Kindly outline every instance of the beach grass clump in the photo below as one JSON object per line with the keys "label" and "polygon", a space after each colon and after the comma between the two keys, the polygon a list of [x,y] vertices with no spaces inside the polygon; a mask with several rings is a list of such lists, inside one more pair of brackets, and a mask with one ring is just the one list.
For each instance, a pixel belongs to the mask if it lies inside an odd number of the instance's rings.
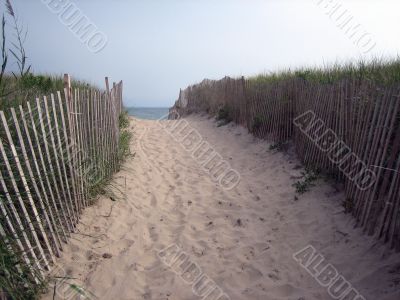
{"label": "beach grass clump", "polygon": [[119,128],[120,130],[124,130],[128,128],[130,123],[129,120],[129,115],[127,110],[124,110],[119,116]]}
{"label": "beach grass clump", "polygon": [[217,116],[217,120],[232,120],[232,119],[230,115],[230,111],[229,107],[225,106],[221,108],[218,111]]}
{"label": "beach grass clump", "polygon": [[233,119],[231,115],[231,110],[228,106],[224,106],[219,109],[217,113],[216,119],[218,122],[218,127],[223,126],[231,122],[232,122]]}
{"label": "beach grass clump", "polygon": [[261,115],[256,115],[253,119],[251,130],[253,132],[255,132],[261,128],[267,121],[265,116]]}
{"label": "beach grass clump", "polygon": [[307,168],[306,172],[302,172],[303,176],[302,180],[300,180],[293,184],[296,190],[296,193],[300,194],[304,194],[305,192],[309,191],[311,187],[315,186],[315,183],[314,183],[319,177],[319,176],[318,172],[308,169]]}
{"label": "beach grass clump", "polygon": [[122,132],[121,130],[119,141],[119,152],[118,154],[120,162],[124,162],[131,154],[130,147],[130,143],[132,139],[132,135],[133,136],[131,132],[127,130],[123,130]]}
{"label": "beach grass clump", "polygon": [[122,163],[129,157],[131,156],[130,146],[133,135],[131,131],[129,129],[129,123],[130,125],[128,111],[125,110],[120,114],[119,119],[119,127],[120,131],[119,140],[119,145],[118,154],[119,162]]}
{"label": "beach grass clump", "polygon": [[[45,281],[41,279],[40,275],[36,271],[20,261],[20,256],[15,254],[15,252],[10,250],[13,248],[9,241],[13,239],[11,237],[8,239],[0,239],[0,293],[1,299],[14,299],[18,300],[27,299],[38,299],[40,293],[44,292],[45,288]],[[36,273],[36,280],[32,275]]]}

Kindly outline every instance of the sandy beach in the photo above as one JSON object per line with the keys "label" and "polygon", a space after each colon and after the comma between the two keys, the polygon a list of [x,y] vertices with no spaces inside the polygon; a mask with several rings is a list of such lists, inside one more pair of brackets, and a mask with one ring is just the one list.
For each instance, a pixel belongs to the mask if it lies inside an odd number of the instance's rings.
{"label": "sandy beach", "polygon": [[[231,124],[219,128],[215,121],[205,116],[190,116],[186,120],[240,175],[240,182],[230,190],[224,189],[209,176],[185,148],[178,143],[155,121],[131,119],[131,129],[135,135],[130,149],[134,155],[116,176],[112,187],[114,194],[101,196],[95,204],[84,211],[78,229],[64,248],[63,255],[58,261],[61,267],[77,286],[81,286],[92,299],[127,299],[178,300],[213,299],[198,296],[187,283],[160,258],[159,251],[175,244],[231,299],[268,300],[297,300],[332,299],[326,287],[322,286],[292,256],[311,244],[365,299],[400,300],[400,258],[353,226],[353,217],[345,214],[341,203],[345,198],[338,185],[320,178],[308,193],[297,195],[292,184],[300,179],[304,170],[292,151],[282,152],[271,150],[268,142],[252,137],[244,128]],[[53,299],[53,290],[42,298]],[[68,296],[59,293],[54,299],[62,299]]]}

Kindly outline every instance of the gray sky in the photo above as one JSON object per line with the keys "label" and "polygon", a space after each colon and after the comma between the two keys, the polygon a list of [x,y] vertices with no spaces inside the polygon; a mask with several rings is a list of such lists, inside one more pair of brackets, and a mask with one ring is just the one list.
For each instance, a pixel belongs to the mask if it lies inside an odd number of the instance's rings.
{"label": "gray sky", "polygon": [[368,39],[377,44],[368,54],[364,54],[366,47],[357,46],[335,20],[340,10],[330,17],[326,8],[316,0],[175,0],[89,0],[73,1],[77,6],[108,38],[107,46],[99,53],[92,53],[59,19],[41,0],[12,0],[20,19],[29,29],[26,50],[35,72],[54,73],[58,74],[67,73],[103,86],[103,77],[107,76],[116,81],[123,79],[125,106],[171,106],[176,99],[180,89],[205,78],[218,79],[226,76],[247,76],[289,67],[319,65],[356,58],[375,56],[396,56],[400,47],[400,1],[377,0],[333,1],[341,4],[340,9],[353,18],[368,35]]}

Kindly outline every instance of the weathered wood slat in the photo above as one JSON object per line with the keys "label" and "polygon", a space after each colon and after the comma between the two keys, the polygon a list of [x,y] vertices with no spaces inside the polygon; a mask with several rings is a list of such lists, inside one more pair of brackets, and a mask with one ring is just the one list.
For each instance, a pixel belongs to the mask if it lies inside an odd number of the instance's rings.
{"label": "weathered wood slat", "polygon": [[[36,180],[32,170],[31,165],[26,149],[25,144],[14,108],[11,109],[12,116],[17,133],[20,146],[22,151],[25,164],[31,181],[43,215],[48,225],[54,244],[56,241],[52,224],[50,221],[49,217],[44,205],[41,193],[36,183]],[[48,238],[38,214],[26,181],[25,179],[25,175],[21,175],[21,171],[23,174],[22,168],[18,163],[17,165],[20,172],[21,178],[23,182],[25,190],[31,203],[32,209],[34,214],[37,215],[38,224],[42,235],[50,255],[49,256],[53,263],[55,261],[54,254]]]}
{"label": "weathered wood slat", "polygon": [[[26,137],[29,145],[30,151],[35,168],[36,173],[41,189],[41,193],[43,196],[44,202],[46,203],[48,212],[47,216],[51,219],[51,226],[48,227],[52,235],[55,235],[55,241],[56,246],[55,249],[57,256],[61,256],[59,250],[61,246],[61,241],[60,236],[57,230],[57,225],[56,221],[54,217],[56,214],[52,209],[49,200],[45,186],[44,181],[42,174],[40,170],[38,161],[32,141],[27,123],[25,116],[25,112],[22,106],[20,104],[20,113],[24,128]],[[34,123],[29,125],[34,126]]]}
{"label": "weathered wood slat", "polygon": [[[50,182],[49,174],[44,157],[40,144],[40,140],[37,132],[32,110],[29,101],[27,104],[30,119],[34,135],[35,141],[39,155],[41,166],[44,173],[44,176],[46,180],[47,188],[51,198],[51,202],[54,214],[55,214],[58,221],[59,227],[58,225],[57,229],[60,230],[63,236],[64,240],[64,242],[67,242],[67,235],[65,231],[64,226],[62,222],[61,214],[57,206],[55,197],[53,191],[53,187],[51,183]],[[60,249],[62,250],[62,246],[63,245],[59,244]]]}

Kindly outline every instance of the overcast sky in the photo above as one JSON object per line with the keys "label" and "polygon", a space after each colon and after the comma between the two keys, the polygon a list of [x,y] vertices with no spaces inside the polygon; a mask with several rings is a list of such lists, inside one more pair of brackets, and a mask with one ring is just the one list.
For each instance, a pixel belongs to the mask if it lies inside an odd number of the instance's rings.
{"label": "overcast sky", "polygon": [[[87,0],[73,1],[77,6],[108,38],[108,43],[102,51],[94,54],[77,38],[41,0],[12,0],[20,19],[29,29],[26,50],[35,72],[63,74],[64,73],[102,85],[104,76],[109,76],[113,81],[124,80],[124,105],[148,107],[171,106],[178,96],[180,89],[205,78],[218,79],[226,76],[245,76],[292,67],[319,65],[363,57],[363,49],[355,44],[329,15],[322,5],[317,6],[317,0],[167,0]],[[346,9],[369,35],[377,46],[365,56],[396,56],[400,47],[400,1],[375,0],[339,1],[333,0],[342,4],[341,9]]]}

